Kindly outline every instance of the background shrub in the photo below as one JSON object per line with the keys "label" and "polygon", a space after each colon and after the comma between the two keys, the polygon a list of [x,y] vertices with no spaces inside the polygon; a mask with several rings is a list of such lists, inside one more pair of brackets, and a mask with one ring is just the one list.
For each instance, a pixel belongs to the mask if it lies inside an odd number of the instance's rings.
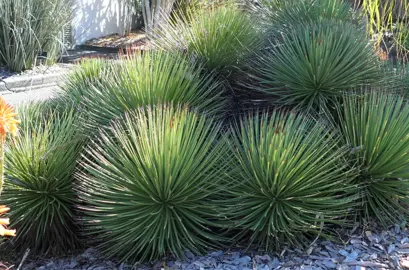
{"label": "background shrub", "polygon": [[158,106],[152,109],[142,109],[128,113],[121,120],[112,124],[109,136],[104,130],[97,140],[87,148],[88,157],[82,162],[83,172],[78,174],[78,182],[82,200],[89,205],[84,211],[89,230],[100,243],[99,247],[107,256],[134,261],[146,259],[153,260],[170,252],[181,257],[187,249],[197,254],[215,246],[220,237],[214,233],[212,226],[217,225],[216,220],[220,206],[214,203],[213,199],[217,199],[224,190],[219,184],[225,164],[225,143],[217,139],[221,130],[211,119],[207,119],[185,109]]}
{"label": "background shrub", "polygon": [[255,26],[258,23],[236,5],[230,2],[220,4],[213,4],[201,9],[193,8],[186,11],[168,24],[164,24],[158,31],[154,40],[156,47],[167,50],[176,51],[183,51],[196,58],[209,70],[216,70],[222,75],[227,76],[237,67],[243,66],[251,53],[255,46],[259,46],[260,34]]}
{"label": "background shrub", "polygon": [[274,1],[266,1],[262,2],[262,13],[265,17],[274,32],[287,32],[292,29],[307,25],[316,25],[328,20],[336,22],[348,22],[357,26],[365,27],[361,19],[354,11],[350,3],[343,0],[308,0],[286,1]]}
{"label": "background shrub", "polygon": [[83,63],[83,68],[79,69],[68,78],[68,84],[64,90],[63,96],[73,99],[75,104],[81,104],[81,109],[87,112],[83,117],[87,117],[91,127],[107,125],[111,119],[118,117],[125,112],[139,107],[158,104],[165,102],[181,103],[200,110],[209,114],[221,116],[226,106],[226,101],[222,99],[219,84],[213,75],[204,75],[200,66],[179,55],[162,52],[146,52],[142,55],[134,55],[124,56],[118,64],[103,60],[91,60]]}
{"label": "background shrub", "polygon": [[362,214],[364,219],[375,218],[382,225],[393,225],[407,217],[409,206],[408,196],[409,192],[409,157],[407,153],[409,148],[409,107],[406,101],[401,97],[379,93],[360,95],[348,95],[343,98],[343,104],[339,106],[339,117],[341,121],[341,129],[346,142],[352,150],[351,159],[351,164],[359,166],[360,174],[356,181],[360,184],[360,192],[363,197],[362,202],[363,209]]}
{"label": "background shrub", "polygon": [[325,23],[300,27],[293,31],[283,34],[283,42],[273,42],[270,55],[259,55],[254,66],[260,90],[278,98],[278,102],[282,104],[301,107],[316,108],[320,105],[330,106],[334,101],[335,97],[342,95],[343,91],[367,85],[378,85],[382,80],[382,74],[377,58],[363,32],[347,22],[341,24],[327,20]]}
{"label": "background shrub", "polygon": [[242,121],[232,136],[230,148],[234,155],[229,182],[228,195],[226,215],[232,221],[231,228],[239,231],[236,238],[250,244],[256,244],[269,250],[282,248],[286,244],[299,245],[304,243],[309,236],[324,235],[329,231],[327,225],[333,223],[342,223],[342,219],[348,214],[349,208],[354,206],[354,199],[356,188],[352,183],[352,172],[347,170],[348,165],[345,158],[346,148],[336,146],[341,139],[333,134],[330,128],[307,117],[273,111],[270,117],[267,113],[260,115],[251,115]]}
{"label": "background shrub", "polygon": [[63,27],[70,22],[71,11],[73,4],[72,0],[0,0],[0,63],[5,65],[12,70],[18,72],[30,68],[35,65],[39,54],[43,52],[47,52],[47,60],[54,63],[60,55],[62,46],[61,44]]}
{"label": "background shrub", "polygon": [[10,143],[10,147],[6,149],[6,162],[5,170],[6,180],[5,191],[1,199],[13,209],[10,215],[13,224],[19,232],[16,238],[17,247],[27,247],[36,251],[58,253],[73,249],[78,246],[78,229],[73,207],[76,202],[76,197],[72,188],[77,159],[82,149],[82,140],[77,134],[77,121],[72,111],[61,114],[46,110],[40,104],[19,108],[21,123],[20,134]]}
{"label": "background shrub", "polygon": [[115,70],[119,68],[119,64],[117,64],[109,60],[101,58],[92,58],[88,59],[85,59],[81,61],[80,65],[67,74],[65,80],[64,84],[62,86],[64,91],[60,98],[62,98],[69,102],[73,102],[77,105],[81,105],[83,101],[84,96],[86,96],[87,92],[90,91],[93,86],[100,84],[104,82],[104,80],[113,79],[110,77]]}

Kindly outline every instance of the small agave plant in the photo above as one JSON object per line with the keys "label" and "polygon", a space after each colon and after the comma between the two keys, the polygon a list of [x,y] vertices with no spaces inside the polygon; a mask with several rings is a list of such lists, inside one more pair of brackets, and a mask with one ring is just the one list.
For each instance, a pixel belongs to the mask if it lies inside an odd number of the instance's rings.
{"label": "small agave plant", "polygon": [[[7,103],[4,99],[0,97],[0,194],[3,188],[4,178],[4,148],[8,132],[9,133],[14,136],[17,134],[18,126],[20,121],[16,119],[17,114],[14,110],[12,106]],[[7,226],[10,222],[8,218],[0,218],[0,236],[15,236],[16,230],[7,229],[6,225]],[[10,210],[9,208],[3,205],[0,205],[0,216]]]}

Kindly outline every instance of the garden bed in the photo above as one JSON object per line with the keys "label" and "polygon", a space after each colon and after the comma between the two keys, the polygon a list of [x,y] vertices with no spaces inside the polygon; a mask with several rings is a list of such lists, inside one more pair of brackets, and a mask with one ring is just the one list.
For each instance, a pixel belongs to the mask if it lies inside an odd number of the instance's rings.
{"label": "garden bed", "polygon": [[[26,269],[48,270],[53,269],[222,269],[351,270],[408,268],[409,234],[407,227],[409,212],[409,113],[406,66],[395,70],[380,60],[350,5],[339,0],[286,2],[281,6],[267,6],[255,13],[231,2],[221,5],[205,6],[163,25],[155,34],[155,50],[126,55],[116,53],[141,41],[127,43],[115,35],[88,43],[99,50],[113,50],[112,56],[121,60],[86,59],[70,74],[55,100],[19,108],[12,131],[19,125],[19,133],[6,148],[4,172],[6,179],[1,203],[8,206],[1,225],[13,238],[2,246],[10,253],[28,249],[32,252],[23,264]],[[80,59],[95,57],[91,54],[78,52]],[[35,260],[36,254],[56,257]],[[79,248],[79,255],[71,256]]]}
{"label": "garden bed", "polygon": [[[215,269],[246,270],[256,269],[261,270],[281,269],[286,270],[325,270],[329,269],[346,270],[393,269],[409,269],[409,232],[405,229],[401,229],[398,225],[389,230],[378,233],[367,231],[351,234],[346,234],[342,244],[320,239],[314,243],[306,250],[290,248],[284,248],[281,252],[273,253],[254,252],[234,249],[224,251],[220,250],[212,252],[204,256],[196,256],[189,252],[185,252],[185,260],[169,258],[152,263],[148,263],[132,267],[128,264],[105,259],[95,249],[90,248],[76,256],[61,258],[54,258],[34,260],[29,256],[21,269],[30,270],[55,270],[59,269],[86,270],[111,270],[115,269],[122,270],[138,269],[142,270],[155,269],[168,269],[211,270]],[[16,260],[15,265],[21,263]]]}

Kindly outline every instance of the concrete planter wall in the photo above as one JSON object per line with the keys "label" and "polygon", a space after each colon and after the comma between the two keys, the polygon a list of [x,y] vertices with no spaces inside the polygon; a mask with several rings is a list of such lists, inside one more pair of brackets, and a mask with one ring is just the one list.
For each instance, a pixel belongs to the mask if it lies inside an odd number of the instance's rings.
{"label": "concrete planter wall", "polygon": [[96,38],[114,33],[123,34],[130,29],[132,21],[132,16],[126,3],[129,0],[76,0],[74,7],[74,16],[72,24],[73,45],[80,45],[89,39]]}

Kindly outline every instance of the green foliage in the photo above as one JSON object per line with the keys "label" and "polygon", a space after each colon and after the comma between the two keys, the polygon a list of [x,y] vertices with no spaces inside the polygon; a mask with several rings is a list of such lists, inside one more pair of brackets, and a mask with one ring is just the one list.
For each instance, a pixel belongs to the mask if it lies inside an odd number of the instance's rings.
{"label": "green foliage", "polygon": [[244,65],[248,57],[260,43],[260,33],[255,27],[257,24],[255,20],[251,18],[237,6],[231,3],[225,3],[222,5],[213,4],[206,8],[198,9],[190,9],[186,11],[186,14],[182,14],[168,24],[163,25],[156,34],[156,38],[153,43],[161,49],[187,52],[187,54],[197,58],[209,70],[216,70],[226,76],[236,67],[240,67]]}
{"label": "green foliage", "polygon": [[347,1],[339,0],[307,0],[285,1],[276,1],[267,1],[263,2],[265,8],[264,11],[269,21],[272,25],[275,31],[279,32],[282,31],[286,32],[294,28],[301,26],[318,24],[328,20],[339,22],[348,22],[357,25],[362,25],[362,23],[353,11],[351,5]]}
{"label": "green foliage", "polygon": [[409,148],[409,107],[402,97],[378,93],[361,95],[346,95],[343,100],[343,106],[339,105],[339,117],[341,121],[341,129],[346,142],[352,150],[351,163],[359,166],[360,174],[357,180],[360,184],[363,197],[363,214],[365,218],[376,218],[383,225],[392,225],[401,220],[407,215],[409,207],[408,195],[409,191],[409,157],[407,153]]}
{"label": "green foliage", "polygon": [[385,87],[380,89],[386,89],[389,93],[403,96],[408,97],[409,91],[408,93],[409,87],[409,68],[406,63],[397,62],[394,64],[393,60],[389,60],[382,63],[382,72],[384,73],[385,81],[384,83]]}
{"label": "green foliage", "polygon": [[14,227],[18,230],[16,241],[18,247],[23,248],[28,247],[33,250],[43,252],[59,253],[74,249],[79,243],[78,234],[79,234],[73,207],[76,202],[76,198],[72,188],[77,159],[82,148],[81,138],[77,136],[76,127],[77,121],[72,112],[58,114],[40,105],[35,104],[19,108],[21,122],[20,134],[12,140],[6,150],[5,174],[7,179],[5,187],[5,191],[2,195],[2,201],[12,208],[10,215]]}
{"label": "green foliage", "polygon": [[183,16],[185,17],[190,11],[191,10],[196,10],[199,8],[203,7],[203,5],[205,1],[203,0],[176,0],[175,3],[175,8],[174,13],[178,14],[175,16]]}
{"label": "green foliage", "polygon": [[165,255],[170,252],[178,256],[183,256],[183,252],[187,250],[198,253],[215,246],[218,239],[213,230],[220,206],[214,202],[225,189],[219,185],[225,166],[226,143],[217,139],[221,130],[213,121],[188,110],[172,107],[158,106],[153,109],[141,109],[127,113],[121,120],[113,123],[110,132],[103,131],[97,140],[87,148],[88,159],[82,161],[83,173],[78,174],[80,197],[90,206],[83,210],[87,215],[86,219],[89,231],[100,244],[100,248],[107,256],[133,261],[146,259],[153,260]]}
{"label": "green foliage", "polygon": [[142,55],[125,56],[118,64],[105,60],[89,60],[83,63],[79,69],[69,76],[67,85],[65,89],[65,96],[73,100],[77,104],[81,104],[81,109],[87,112],[86,116],[92,128],[96,126],[107,125],[111,119],[118,117],[125,112],[143,106],[154,105],[167,102],[184,104],[210,114],[222,114],[226,103],[221,97],[221,90],[213,75],[202,75],[202,69],[196,64],[181,56],[162,52],[146,52]]}
{"label": "green foliage", "polygon": [[83,98],[92,87],[101,83],[111,77],[113,72],[120,67],[120,65],[109,60],[101,58],[91,58],[82,60],[79,67],[75,68],[65,76],[65,82],[62,87],[63,87],[64,92],[62,97],[72,101],[79,105],[83,100]]}
{"label": "green foliage", "polygon": [[36,64],[37,56],[42,52],[47,52],[47,60],[52,63],[60,56],[61,50],[62,29],[70,22],[71,11],[73,3],[71,0],[0,0],[0,63],[5,65],[12,70],[18,72],[30,68]]}
{"label": "green foliage", "polygon": [[260,85],[259,90],[278,97],[280,103],[287,105],[311,108],[316,108],[320,105],[330,105],[336,96],[341,96],[344,90],[355,88],[366,85],[378,85],[383,79],[378,60],[364,34],[351,24],[328,21],[319,25],[313,26],[304,26],[283,35],[283,43],[273,44],[270,55],[260,55],[256,61],[255,70]]}
{"label": "green foliage", "polygon": [[233,221],[230,227],[241,230],[237,237],[251,244],[263,244],[267,250],[281,248],[286,244],[303,244],[307,237],[321,234],[326,235],[327,224],[342,222],[338,219],[346,216],[350,207],[354,206],[356,188],[351,182],[353,175],[347,169],[348,165],[345,159],[346,149],[337,146],[340,140],[328,127],[307,117],[277,112],[272,112],[271,117],[265,113],[261,115],[251,115],[240,123],[232,137],[231,150],[234,154],[229,183],[230,187],[227,191],[230,197],[227,203],[226,216]]}

